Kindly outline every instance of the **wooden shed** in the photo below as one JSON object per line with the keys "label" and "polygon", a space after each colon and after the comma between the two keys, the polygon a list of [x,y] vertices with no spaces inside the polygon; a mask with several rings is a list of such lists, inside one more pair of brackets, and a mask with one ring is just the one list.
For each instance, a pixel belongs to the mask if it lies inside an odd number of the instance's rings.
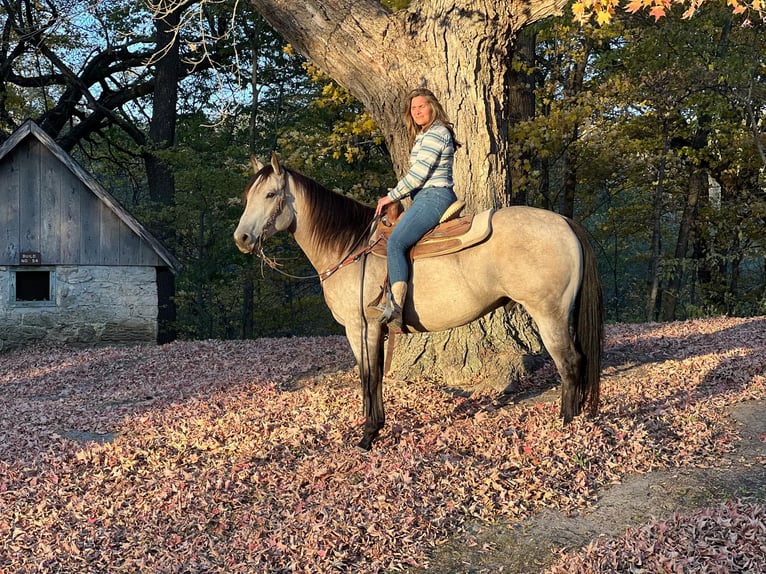
{"label": "wooden shed", "polygon": [[174,306],[172,301],[175,274],[181,266],[174,256],[133,217],[88,173],[33,121],[28,120],[0,146],[0,350],[43,340],[78,344],[166,342],[173,339]]}

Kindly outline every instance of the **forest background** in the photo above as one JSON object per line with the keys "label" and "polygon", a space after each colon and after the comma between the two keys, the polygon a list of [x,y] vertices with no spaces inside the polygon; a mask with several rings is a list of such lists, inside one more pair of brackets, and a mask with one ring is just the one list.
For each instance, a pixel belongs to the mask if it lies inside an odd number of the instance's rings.
{"label": "forest background", "polygon": [[[318,279],[294,279],[267,268],[235,249],[231,235],[242,212],[241,194],[250,175],[250,153],[265,159],[275,149],[284,165],[308,175],[326,187],[371,204],[397,181],[384,138],[360,103],[292,49],[246,4],[232,0],[147,3],[119,0],[97,2],[4,0],[0,6],[2,41],[0,48],[0,141],[28,118],[33,118],[184,263],[177,279],[177,333],[183,339],[223,339],[341,333],[322,300]],[[689,22],[673,11],[665,18],[619,12],[606,27],[574,22],[571,13],[524,27],[507,57],[512,61],[512,188],[507,201],[572,214],[587,227],[599,257],[607,320],[617,322],[661,321],[722,315],[766,315],[766,155],[763,128],[766,109],[766,24],[717,3],[706,3]],[[265,250],[291,276],[310,276],[314,272],[289,235],[271,238]],[[391,10],[403,9],[407,2],[385,2]]]}

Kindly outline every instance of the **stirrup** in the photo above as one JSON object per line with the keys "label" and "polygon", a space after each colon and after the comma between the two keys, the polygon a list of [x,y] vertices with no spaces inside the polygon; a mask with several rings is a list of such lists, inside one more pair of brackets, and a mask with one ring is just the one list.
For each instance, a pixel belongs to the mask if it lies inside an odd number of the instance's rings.
{"label": "stirrup", "polygon": [[393,296],[387,280],[379,296],[371,303],[367,305],[367,309],[373,312],[374,318],[379,319],[381,315],[386,313],[393,300]]}
{"label": "stirrup", "polygon": [[379,323],[386,324],[396,319],[397,309],[398,311],[399,322],[401,322],[401,308],[395,301],[391,290],[387,287],[386,292],[386,301],[381,314],[378,318]]}
{"label": "stirrup", "polygon": [[387,305],[384,311],[378,319],[379,323],[384,324],[391,324],[400,330],[402,329],[402,311],[400,306],[395,303],[391,305]]}
{"label": "stirrup", "polygon": [[385,313],[386,307],[382,302],[377,304],[369,304],[366,309],[367,309],[367,317],[373,320],[379,320],[381,316]]}

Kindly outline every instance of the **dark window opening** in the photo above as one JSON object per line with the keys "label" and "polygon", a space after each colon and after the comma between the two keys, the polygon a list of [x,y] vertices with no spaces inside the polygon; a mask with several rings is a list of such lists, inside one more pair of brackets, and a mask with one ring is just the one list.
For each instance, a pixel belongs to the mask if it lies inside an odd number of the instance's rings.
{"label": "dark window opening", "polygon": [[16,301],[51,301],[50,284],[50,271],[25,271],[23,272],[16,272]]}

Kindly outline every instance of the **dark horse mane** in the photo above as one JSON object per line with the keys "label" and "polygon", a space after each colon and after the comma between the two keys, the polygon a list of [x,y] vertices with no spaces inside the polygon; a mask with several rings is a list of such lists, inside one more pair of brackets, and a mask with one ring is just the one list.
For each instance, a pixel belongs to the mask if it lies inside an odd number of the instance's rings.
{"label": "dark horse mane", "polygon": [[[299,192],[303,194],[307,207],[307,212],[311,218],[312,238],[319,249],[345,251],[357,244],[368,231],[374,215],[374,209],[353,199],[327,189],[315,181],[293,170],[282,168],[292,178]],[[273,166],[267,165],[256,175],[268,178],[273,174]]]}

